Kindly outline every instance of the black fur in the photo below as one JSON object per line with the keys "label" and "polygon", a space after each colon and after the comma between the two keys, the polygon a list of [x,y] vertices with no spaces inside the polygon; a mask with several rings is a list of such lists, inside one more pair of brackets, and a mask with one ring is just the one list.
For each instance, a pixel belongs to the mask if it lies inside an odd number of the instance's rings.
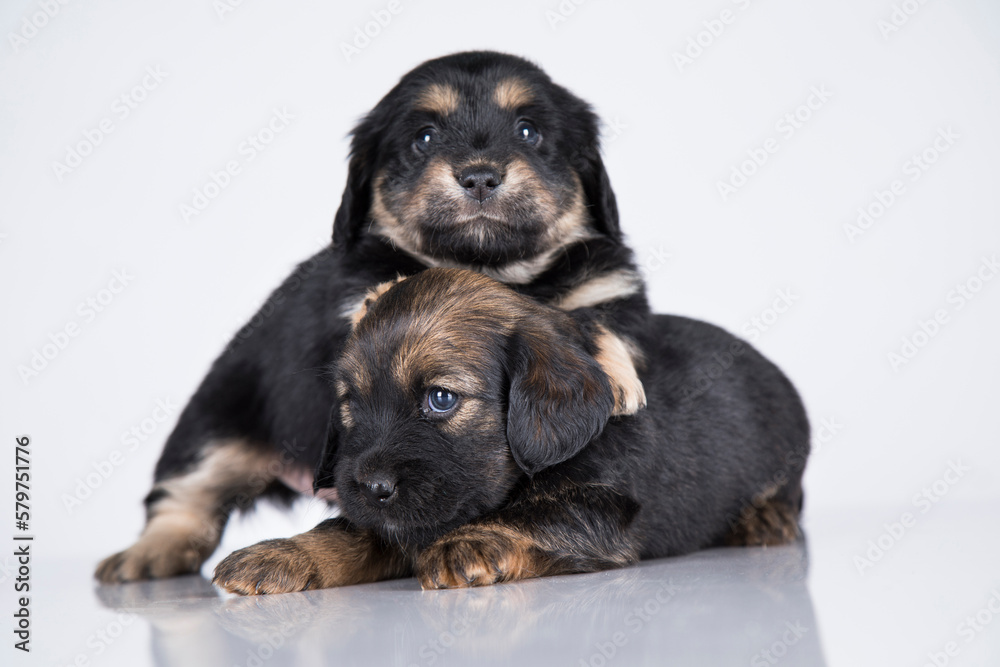
{"label": "black fur", "polygon": [[[802,495],[801,480],[809,450],[809,425],[798,393],[781,371],[745,342],[712,325],[678,316],[652,315],[635,341],[648,362],[641,373],[649,406],[635,415],[607,420],[612,407],[600,365],[579,361],[593,346],[594,327],[578,323],[563,312],[520,297],[502,285],[464,271],[431,269],[397,284],[371,305],[347,344],[336,374],[344,392],[323,466],[324,475],[335,478],[346,524],[380,549],[352,549],[343,525],[326,524],[271,548],[267,542],[232,554],[216,570],[216,583],[240,593],[300,591],[302,585],[337,586],[416,573],[424,588],[480,585],[537,576],[598,570],[724,544],[781,544],[797,539]],[[434,411],[428,397],[450,380],[470,387],[447,412]],[[374,499],[363,490],[366,480],[380,480],[392,493]],[[284,550],[303,555],[282,559]]]}
{"label": "black fur", "polygon": [[[477,349],[452,355],[458,365],[467,355],[488,383],[489,393],[479,397],[491,407],[458,435],[443,432],[441,423],[421,418],[413,410],[424,388],[402,390],[386,378],[375,391],[353,399],[355,428],[343,429],[324,459],[324,470],[343,467],[336,475],[346,516],[398,543],[419,546],[476,517],[495,515],[533,534],[549,523],[558,533],[566,529],[567,501],[545,502],[575,489],[601,487],[603,496],[585,493],[576,500],[585,516],[595,497],[604,507],[578,520],[579,534],[565,539],[580,547],[595,524],[608,521],[627,527],[621,547],[643,558],[673,555],[727,543],[742,521],[756,521],[746,510],[777,502],[797,515],[802,503],[801,478],[809,451],[809,425],[799,395],[783,373],[747,343],[710,324],[677,316],[653,315],[635,339],[647,362],[640,374],[647,392],[648,407],[633,416],[607,420],[611,408],[606,393],[582,390],[585,377],[600,381],[601,369],[594,364],[569,365],[559,349],[574,357],[590,346],[588,327],[578,326],[561,311],[521,301],[521,308],[531,308],[510,335],[471,327],[479,337]],[[365,316],[384,326],[359,329],[355,345],[375,376],[384,379],[412,318],[422,314],[406,303],[416,293],[433,292],[438,302],[449,298],[444,286],[461,272],[432,270],[396,285]],[[399,507],[371,509],[350,482],[358,459],[375,455],[380,469],[406,479],[395,467],[401,460],[421,468],[419,487],[399,490]],[[508,449],[520,468],[519,474],[485,475],[496,452]],[[440,309],[457,308],[475,322],[475,305],[457,301]],[[419,532],[406,533],[410,516],[419,517]],[[468,497],[490,491],[474,504]],[[349,384],[351,374],[342,367],[340,374]],[[573,558],[571,550],[557,556]]]}
{"label": "black fur", "polygon": [[[599,154],[597,118],[586,103],[550,81],[540,69],[520,58],[491,52],[467,52],[427,62],[405,76],[355,128],[346,186],[335,218],[332,245],[298,266],[219,356],[181,414],[155,468],[155,487],[145,501],[150,518],[170,496],[161,486],[196,469],[214,444],[224,441],[242,442],[310,470],[317,467],[326,440],[330,406],[336,399],[325,371],[337,358],[351,327],[344,312],[372,286],[400,275],[412,275],[440,261],[501,276],[516,263],[541,258],[526,280],[514,286],[520,293],[552,302],[587,279],[607,271],[635,270],[631,252],[622,242],[614,194]],[[433,156],[455,162],[473,155],[501,161],[519,157],[534,170],[538,191],[560,194],[577,178],[585,198],[587,235],[555,250],[539,245],[544,226],[524,200],[490,205],[494,215],[507,214],[479,250],[453,229],[433,230],[419,247],[403,248],[379,232],[372,215],[374,177],[388,168],[392,182],[386,186],[395,197],[407,193]],[[597,318],[625,336],[642,325],[648,308],[643,288],[621,298],[578,311],[579,318]],[[212,551],[212,542],[232,510],[247,508],[258,494],[289,498],[292,491],[276,480],[253,488],[235,489],[215,506],[204,508],[217,524],[204,550]],[[413,111],[414,98],[431,82],[455,85],[472,104],[464,104],[446,119]],[[530,83],[535,99],[529,107],[505,113],[475,101],[475,95],[488,97],[497,82],[512,75]],[[126,552],[100,566],[97,577],[107,582],[183,573],[194,566],[164,566],[158,572],[140,563],[128,570]],[[418,154],[413,147],[414,131],[428,124],[437,124],[445,140],[439,150]],[[537,125],[544,139],[536,148],[517,143],[513,123],[523,116]]]}

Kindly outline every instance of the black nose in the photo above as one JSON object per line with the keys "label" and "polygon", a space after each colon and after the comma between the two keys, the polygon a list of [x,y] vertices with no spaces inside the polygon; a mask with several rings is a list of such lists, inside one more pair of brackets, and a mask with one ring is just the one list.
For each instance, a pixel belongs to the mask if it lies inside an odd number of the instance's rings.
{"label": "black nose", "polygon": [[480,202],[484,201],[493,195],[495,190],[501,183],[502,179],[498,171],[492,167],[485,165],[476,165],[465,168],[458,176],[457,180],[465,190],[466,194]]}
{"label": "black nose", "polygon": [[360,489],[365,498],[372,504],[376,506],[386,506],[396,495],[396,482],[392,478],[382,475],[376,475],[359,479],[359,483]]}

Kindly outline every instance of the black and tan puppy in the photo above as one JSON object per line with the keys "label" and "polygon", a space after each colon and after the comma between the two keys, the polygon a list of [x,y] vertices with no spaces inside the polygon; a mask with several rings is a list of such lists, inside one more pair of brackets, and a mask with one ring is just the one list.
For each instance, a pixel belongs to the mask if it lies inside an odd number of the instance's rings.
{"label": "black and tan puppy", "polygon": [[474,51],[427,62],[406,75],[355,128],[347,184],[335,219],[332,245],[298,267],[221,354],[185,408],[157,464],[153,489],[146,498],[147,524],[137,544],[101,562],[96,576],[107,583],[196,572],[217,546],[230,513],[250,506],[262,495],[285,497],[310,489],[325,439],[333,391],[322,371],[337,359],[350,328],[348,317],[368,289],[399,274],[411,275],[431,266],[465,266],[513,285],[519,292],[607,326],[599,359],[616,379],[615,414],[631,414],[643,404],[643,391],[629,355],[629,338],[642,327],[648,310],[643,286],[620,232],[615,199],[599,153],[597,119],[586,103],[551,81],[539,68],[517,57]]}
{"label": "black and tan puppy", "polygon": [[717,545],[781,544],[796,539],[802,499],[801,479],[809,448],[809,426],[798,394],[782,373],[748,345],[714,326],[681,317],[653,316],[636,341],[647,360],[642,377],[649,405],[637,415],[613,419],[613,383],[595,360],[604,328],[528,299],[490,278],[464,270],[432,269],[374,293],[347,344],[336,371],[337,409],[317,486],[337,484],[344,515],[297,537],[264,542],[231,554],[217,567],[215,582],[229,591],[246,594],[274,593],[352,584],[415,574],[424,588],[473,586],[546,575],[598,570]]}

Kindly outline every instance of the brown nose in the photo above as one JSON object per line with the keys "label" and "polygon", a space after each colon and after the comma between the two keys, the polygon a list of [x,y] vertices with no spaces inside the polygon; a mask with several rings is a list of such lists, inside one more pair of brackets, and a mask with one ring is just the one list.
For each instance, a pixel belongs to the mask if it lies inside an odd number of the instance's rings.
{"label": "brown nose", "polygon": [[456,179],[465,190],[466,195],[472,197],[481,203],[493,195],[497,187],[501,184],[502,180],[498,171],[492,167],[485,165],[476,165],[464,168]]}

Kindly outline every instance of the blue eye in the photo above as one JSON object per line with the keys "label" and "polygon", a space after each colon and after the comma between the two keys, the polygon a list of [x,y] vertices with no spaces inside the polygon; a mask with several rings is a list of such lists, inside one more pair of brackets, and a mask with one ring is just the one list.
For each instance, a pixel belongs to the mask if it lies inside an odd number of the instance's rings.
{"label": "blue eye", "polygon": [[440,413],[444,413],[448,412],[454,408],[458,401],[458,396],[450,391],[440,387],[433,387],[429,390],[427,402],[428,406],[433,412]]}
{"label": "blue eye", "polygon": [[538,144],[541,139],[541,135],[534,125],[527,121],[522,121],[518,123],[516,130],[520,139],[533,146]]}
{"label": "blue eye", "polygon": [[415,135],[414,142],[414,148],[420,150],[424,150],[436,140],[437,136],[437,131],[432,126],[421,130]]}

